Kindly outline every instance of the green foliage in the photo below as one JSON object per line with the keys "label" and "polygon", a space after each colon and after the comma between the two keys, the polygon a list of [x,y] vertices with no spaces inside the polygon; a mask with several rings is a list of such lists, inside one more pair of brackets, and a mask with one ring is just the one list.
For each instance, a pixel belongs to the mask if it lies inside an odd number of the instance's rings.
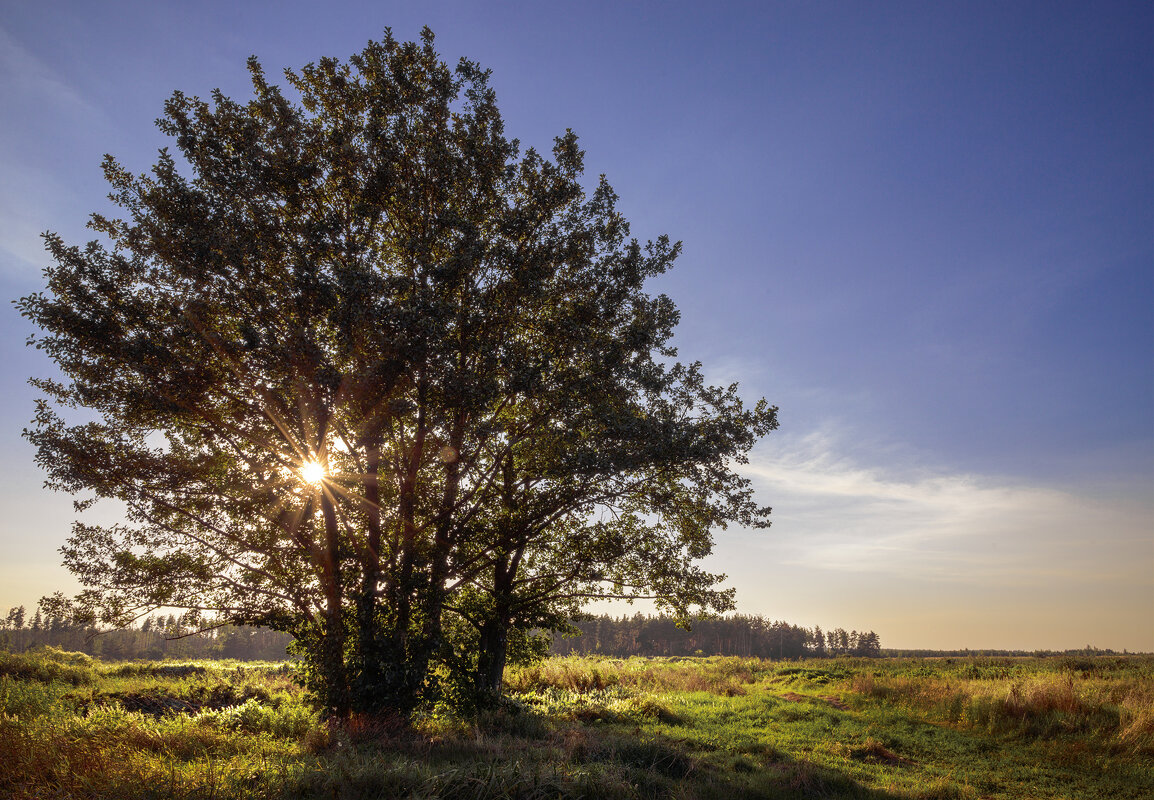
{"label": "green foliage", "polygon": [[300,702],[282,704],[277,708],[251,698],[240,705],[218,711],[205,711],[195,718],[202,724],[218,725],[225,728],[253,734],[265,733],[278,738],[300,739],[319,726],[319,718],[315,710]]}
{"label": "green foliage", "polygon": [[77,686],[93,683],[94,677],[91,658],[86,654],[64,651],[49,646],[21,654],[0,653],[0,676],[7,676],[21,681],[64,682]]}
{"label": "green foliage", "polygon": [[680,721],[676,712],[656,695],[640,694],[620,686],[611,688],[577,691],[552,687],[545,687],[518,695],[517,700],[525,706],[547,716],[577,720],[588,723],[593,721],[620,722],[651,720],[673,723]]}
{"label": "green foliage", "polygon": [[9,674],[0,676],[0,713],[23,719],[56,715],[62,710],[62,701],[65,691],[61,685],[43,682],[35,678],[23,678]]}

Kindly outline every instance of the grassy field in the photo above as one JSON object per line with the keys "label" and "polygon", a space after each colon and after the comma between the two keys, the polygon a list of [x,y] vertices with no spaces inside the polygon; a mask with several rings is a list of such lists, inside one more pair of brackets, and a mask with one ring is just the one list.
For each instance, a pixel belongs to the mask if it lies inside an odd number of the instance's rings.
{"label": "grassy field", "polygon": [[430,712],[411,727],[359,719],[340,729],[324,725],[306,703],[285,665],[220,662],[102,664],[78,655],[50,651],[30,656],[0,655],[0,797],[9,798],[711,798],[1146,798],[1154,796],[1154,657],[838,660],[769,663],[751,659],[553,659],[508,673],[511,700],[504,709],[470,721]]}

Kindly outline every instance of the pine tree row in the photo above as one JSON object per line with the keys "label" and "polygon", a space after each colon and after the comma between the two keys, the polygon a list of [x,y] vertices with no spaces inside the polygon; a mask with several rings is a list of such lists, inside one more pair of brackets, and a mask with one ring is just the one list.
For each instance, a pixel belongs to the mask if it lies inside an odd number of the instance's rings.
{"label": "pine tree row", "polygon": [[740,615],[702,619],[694,622],[689,629],[679,627],[673,617],[638,615],[616,618],[606,615],[572,623],[578,633],[570,637],[555,637],[551,650],[553,654],[601,654],[615,656],[665,656],[728,655],[780,659],[845,655],[874,657],[881,656],[880,638],[873,632],[847,631],[839,627],[824,633],[820,627],[808,629],[780,621],[771,621],[760,616]]}
{"label": "pine tree row", "polygon": [[122,629],[101,631],[55,614],[45,614],[38,608],[30,621],[23,605],[10,610],[5,618],[0,619],[0,651],[22,652],[39,646],[51,646],[81,652],[107,660],[230,658],[240,660],[282,660],[287,658],[286,647],[291,640],[289,635],[260,627],[224,625],[208,630],[190,626],[178,615],[147,616],[137,625]]}

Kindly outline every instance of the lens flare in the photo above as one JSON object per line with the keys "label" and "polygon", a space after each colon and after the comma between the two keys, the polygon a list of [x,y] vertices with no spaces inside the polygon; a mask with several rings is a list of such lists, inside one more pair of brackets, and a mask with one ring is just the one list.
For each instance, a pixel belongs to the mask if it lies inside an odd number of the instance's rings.
{"label": "lens flare", "polygon": [[313,485],[320,485],[327,476],[327,471],[321,463],[314,461],[308,461],[301,466],[299,471],[302,479],[307,483]]}

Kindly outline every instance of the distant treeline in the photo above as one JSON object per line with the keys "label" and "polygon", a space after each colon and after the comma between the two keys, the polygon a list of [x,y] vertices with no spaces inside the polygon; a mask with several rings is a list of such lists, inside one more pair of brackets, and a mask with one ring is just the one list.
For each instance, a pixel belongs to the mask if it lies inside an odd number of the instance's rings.
{"label": "distant treeline", "polygon": [[[573,623],[580,633],[572,637],[555,636],[550,651],[555,654],[577,653],[616,656],[665,656],[730,655],[778,659],[848,655],[876,657],[882,654],[877,633],[834,629],[824,633],[820,627],[809,629],[756,616],[739,615],[693,621],[689,631],[678,627],[673,617],[637,614],[631,617],[595,617]],[[57,616],[44,615],[40,609],[29,619],[23,606],[10,609],[6,618],[0,619],[0,650],[20,652],[45,644],[81,652],[107,660],[230,658],[241,660],[281,660],[287,658],[286,647],[291,641],[290,635],[263,628],[227,625],[201,632],[187,625],[176,615],[144,617],[138,625],[106,632]]]}
{"label": "distant treeline", "polygon": [[936,658],[949,657],[1000,658],[1020,657],[1083,656],[1140,655],[1140,653],[1132,654],[1125,650],[1120,653],[1111,649],[1101,649],[1087,644],[1085,648],[1062,650],[1031,650],[977,649],[941,650],[919,649],[883,649],[881,655],[887,658]]}
{"label": "distant treeline", "polygon": [[780,621],[771,621],[759,616],[738,615],[694,621],[688,630],[678,627],[673,617],[638,615],[616,618],[606,615],[572,623],[581,633],[572,637],[555,636],[551,649],[552,654],[601,654],[613,656],[668,656],[727,655],[773,659],[821,658],[842,655],[877,657],[881,655],[880,639],[875,632],[847,631],[841,628],[823,632],[820,626],[808,629]]}
{"label": "distant treeline", "polygon": [[[573,622],[580,633],[572,637],[555,636],[550,649],[551,654],[599,654],[613,657],[723,655],[777,659],[819,658],[843,655],[870,657],[1020,657],[1122,655],[1113,650],[1089,646],[1075,650],[976,650],[882,649],[877,633],[800,627],[781,621],[770,621],[759,616],[738,615],[693,621],[689,631],[678,627],[672,617],[639,615],[616,618],[606,615]],[[203,632],[185,625],[177,615],[149,616],[127,629],[103,631],[56,616],[44,615],[39,609],[29,618],[23,606],[12,608],[0,622],[0,651],[19,652],[46,645],[85,653],[105,660],[224,659],[277,661],[287,659],[286,647],[292,640],[288,634],[257,627],[225,625]]]}
{"label": "distant treeline", "polygon": [[288,634],[257,627],[225,625],[201,632],[187,626],[176,615],[144,617],[137,626],[103,632],[58,616],[46,616],[38,609],[29,620],[22,606],[10,610],[0,622],[0,651],[22,652],[38,646],[50,645],[68,650],[82,652],[106,660],[216,659],[227,658],[242,660],[282,660],[287,658],[286,648],[292,638]]}

